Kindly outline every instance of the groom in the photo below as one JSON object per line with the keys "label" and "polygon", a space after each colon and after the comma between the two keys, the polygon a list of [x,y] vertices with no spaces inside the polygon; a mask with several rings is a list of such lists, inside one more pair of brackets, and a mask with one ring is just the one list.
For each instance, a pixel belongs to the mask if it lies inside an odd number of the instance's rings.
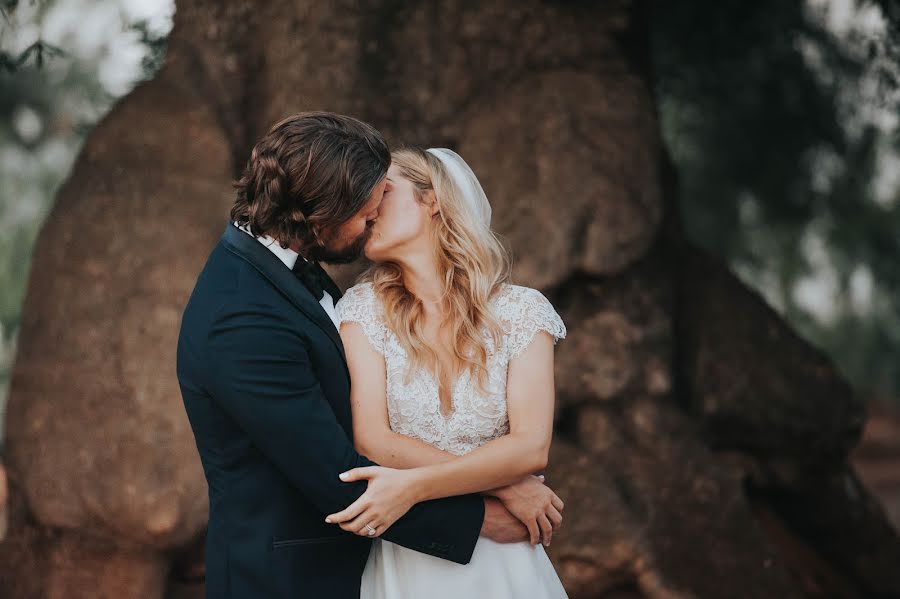
{"label": "groom", "polygon": [[[231,220],[202,271],[185,309],[177,349],[177,370],[183,398],[208,483],[210,512],[206,543],[206,594],[208,598],[298,599],[304,597],[357,598],[371,541],[324,522],[325,515],[343,510],[365,491],[366,482],[343,483],[338,474],[373,463],[354,451],[349,397],[350,381],[333,307],[341,292],[316,262],[344,263],[357,259],[367,241],[383,195],[390,154],[385,141],[374,128],[353,118],[330,113],[301,113],[280,121],[255,146],[237,189]],[[480,534],[501,542],[526,541],[528,531],[495,500],[469,495],[419,503],[383,534],[388,541],[461,564],[467,564]]]}

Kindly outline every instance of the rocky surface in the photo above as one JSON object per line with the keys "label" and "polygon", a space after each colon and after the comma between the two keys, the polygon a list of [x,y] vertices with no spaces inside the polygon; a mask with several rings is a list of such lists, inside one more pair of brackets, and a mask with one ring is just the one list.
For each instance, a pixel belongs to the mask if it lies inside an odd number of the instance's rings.
{"label": "rocky surface", "polygon": [[[865,452],[848,461],[865,423],[865,406],[821,353],[806,343],[719,262],[687,244],[678,223],[675,178],[660,140],[647,53],[645,4],[638,2],[386,2],[275,3],[179,0],[165,67],[118,104],[90,136],[37,243],[6,414],[9,531],[0,548],[0,587],[9,599],[193,597],[202,587],[202,541],[207,513],[205,481],[177,387],[173,356],[180,313],[200,268],[224,227],[231,197],[230,180],[240,172],[252,143],[276,118],[305,109],[327,109],[356,115],[375,124],[392,142],[454,147],[471,162],[494,206],[495,225],[516,256],[515,281],[542,289],[558,307],[571,333],[557,351],[559,402],[556,443],[547,477],[566,499],[566,524],[549,551],[572,597],[856,597],[900,595],[898,539],[873,491],[891,497],[890,469]],[[353,268],[336,273],[346,285]]]}
{"label": "rocky surface", "polygon": [[6,536],[8,524],[8,505],[9,501],[8,484],[6,473],[4,466],[0,462],[0,543],[4,540]]}
{"label": "rocky surface", "polygon": [[899,402],[884,398],[871,400],[868,406],[868,416],[861,441],[851,454],[851,461],[864,485],[877,497],[894,529],[900,532],[900,411]]}

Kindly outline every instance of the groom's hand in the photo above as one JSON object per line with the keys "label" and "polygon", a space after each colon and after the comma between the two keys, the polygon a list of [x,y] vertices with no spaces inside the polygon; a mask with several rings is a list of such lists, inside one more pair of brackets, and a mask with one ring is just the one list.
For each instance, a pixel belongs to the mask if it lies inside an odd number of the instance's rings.
{"label": "groom's hand", "polygon": [[519,482],[493,490],[491,494],[499,499],[507,510],[524,524],[529,530],[531,544],[542,542],[545,546],[549,546],[554,532],[561,526],[563,518],[562,514],[564,503],[549,487],[544,484],[544,477],[529,475]]}
{"label": "groom's hand", "polygon": [[491,497],[485,497],[485,513],[480,535],[500,543],[515,543],[529,540],[530,536],[528,529],[514,516],[508,511],[498,499]]}

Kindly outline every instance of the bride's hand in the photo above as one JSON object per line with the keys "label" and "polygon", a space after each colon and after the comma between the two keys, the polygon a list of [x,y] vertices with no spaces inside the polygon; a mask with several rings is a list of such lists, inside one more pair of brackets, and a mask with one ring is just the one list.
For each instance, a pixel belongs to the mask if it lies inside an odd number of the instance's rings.
{"label": "bride's hand", "polygon": [[554,531],[561,525],[564,503],[543,481],[543,477],[533,476],[528,476],[521,481],[496,490],[492,493],[502,502],[506,509],[522,522],[529,530],[532,546],[543,540],[544,545],[549,545]]}
{"label": "bride's hand", "polygon": [[344,510],[326,517],[326,523],[339,524],[342,529],[362,536],[371,537],[379,536],[408,511],[419,500],[417,478],[413,470],[395,469],[377,466],[372,466],[353,469],[340,475],[342,482],[351,482],[361,480],[368,480],[367,489],[360,497]]}

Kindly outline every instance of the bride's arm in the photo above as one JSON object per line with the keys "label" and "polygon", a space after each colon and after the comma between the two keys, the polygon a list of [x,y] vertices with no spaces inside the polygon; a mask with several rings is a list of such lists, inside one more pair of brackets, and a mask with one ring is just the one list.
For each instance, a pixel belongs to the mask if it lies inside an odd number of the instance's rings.
{"label": "bride's arm", "polygon": [[[386,402],[386,369],[384,357],[371,346],[361,325],[350,320],[341,324],[340,333],[344,346],[351,377],[351,403],[355,449],[381,466],[404,469],[435,465],[457,459],[458,456],[440,449],[426,442],[395,432],[390,428]],[[512,485],[495,485],[481,490],[482,494],[499,498],[510,508],[519,507],[513,504],[530,501],[535,491],[534,482],[519,477]]]}
{"label": "bride's arm", "polygon": [[357,451],[382,466],[405,469],[435,465],[453,460],[457,457],[420,440],[395,432],[390,428],[386,402],[386,369],[384,357],[375,350],[369,342],[361,325],[350,320],[341,324],[340,333],[344,346],[351,378],[351,401],[354,441]]}
{"label": "bride's arm", "polygon": [[[329,515],[328,521],[338,523],[346,530],[357,531],[368,521],[387,527],[412,504],[431,499],[494,489],[520,481],[535,481],[530,475],[546,467],[553,429],[554,386],[553,381],[553,339],[547,332],[538,332],[525,351],[509,362],[506,396],[510,432],[462,456],[439,455],[437,463],[401,470],[377,467],[357,468],[341,475],[345,482],[367,479],[369,483],[366,493],[343,511]],[[541,535],[548,544],[553,530],[562,520],[563,503],[552,491],[540,485],[542,494],[534,494],[525,500],[519,494],[521,487],[513,485],[507,498],[501,497],[507,508],[528,527],[534,544]],[[384,361],[359,351],[351,368],[354,386],[363,386],[366,396],[361,405],[371,400],[370,392],[386,393]],[[360,414],[360,425],[365,418],[362,430],[373,424],[388,430],[387,409],[383,406],[376,412]],[[397,443],[391,451],[380,450],[395,460],[407,450],[399,450],[401,441],[407,449],[413,446],[400,439],[394,439]],[[358,385],[357,374],[366,369],[371,369],[365,385]],[[362,340],[353,342],[348,354],[358,350]],[[369,387],[368,381],[380,380],[377,389]],[[356,335],[348,328],[348,338]],[[369,440],[390,438],[372,436]],[[378,463],[377,456],[367,455]],[[378,372],[372,364],[380,364]],[[428,456],[438,455],[429,450]]]}
{"label": "bride's arm", "polygon": [[[349,343],[347,350],[353,386],[362,388],[353,405],[355,427],[360,426],[361,447],[389,439],[379,451],[395,463],[420,452],[436,463],[401,470],[379,467],[356,468],[340,476],[346,482],[367,479],[369,483],[366,493],[343,511],[329,515],[326,521],[337,523],[346,530],[356,532],[367,523],[386,528],[412,504],[436,498],[489,490],[508,491],[508,497],[497,496],[529,529],[533,544],[541,537],[548,545],[554,528],[560,525],[563,503],[552,491],[540,484],[526,497],[521,481],[528,482],[538,480],[528,475],[545,468],[551,439],[554,403],[553,362],[553,340],[547,332],[539,332],[527,348],[509,363],[507,387],[507,408],[510,426],[509,434],[493,440],[463,456],[452,456],[421,442],[401,435],[390,437],[384,431],[389,429],[384,398],[379,409],[356,411],[371,401],[373,392],[386,395],[384,360],[371,348],[360,347],[367,341],[356,327],[348,327],[346,332]],[[367,456],[379,463],[378,452]]]}
{"label": "bride's arm", "polygon": [[507,399],[510,432],[481,446],[454,460],[416,468],[417,479],[421,500],[426,500],[486,490],[515,482],[546,467],[552,435],[554,403],[553,356],[553,339],[547,332],[541,331],[521,354],[511,360],[508,370]]}

